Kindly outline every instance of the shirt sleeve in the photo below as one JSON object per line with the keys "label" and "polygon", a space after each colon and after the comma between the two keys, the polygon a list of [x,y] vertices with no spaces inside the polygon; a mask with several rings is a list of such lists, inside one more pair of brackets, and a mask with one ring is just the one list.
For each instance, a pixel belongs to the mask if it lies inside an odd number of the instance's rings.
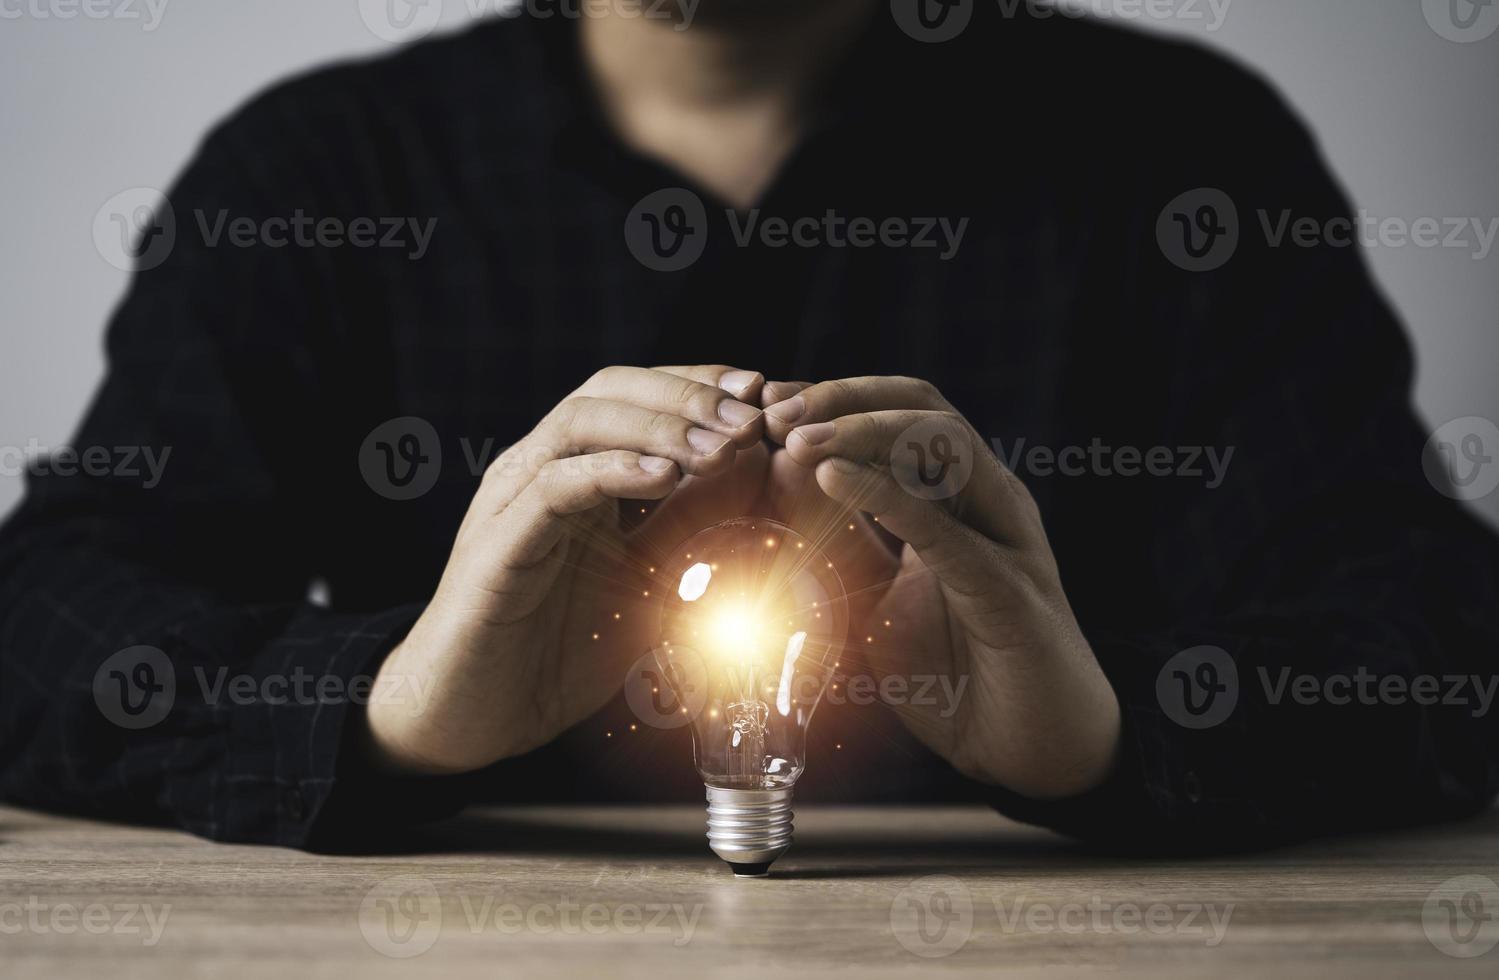
{"label": "shirt sleeve", "polygon": [[[1412,363],[1407,339],[1366,271],[1358,240],[1361,227],[1302,125],[1259,83],[1229,112],[1233,138],[1220,141],[1197,130],[1171,172],[1178,183],[1147,196],[1153,209],[1188,187],[1220,192],[1216,226],[1238,231],[1237,247],[1220,268],[1188,272],[1162,259],[1154,209],[1141,216],[1140,264],[1195,314],[1159,346],[1174,358],[1160,435],[1171,446],[1213,447],[1234,453],[1221,487],[1157,480],[1143,515],[1151,545],[1139,558],[1140,579],[1159,581],[1161,615],[1150,625],[1079,618],[1124,710],[1118,767],[1103,787],[1074,800],[1042,802],[999,791],[994,803],[1009,815],[1114,847],[1223,850],[1314,836],[1456,818],[1489,806],[1499,785],[1499,725],[1494,700],[1499,652],[1499,551],[1493,534],[1451,497],[1410,402]],[[1290,219],[1331,233],[1298,241]]]}
{"label": "shirt sleeve", "polygon": [[175,234],[158,207],[155,234],[168,234],[165,262],[138,271],[108,333],[108,373],[70,449],[33,465],[26,498],[0,533],[0,792],[7,801],[64,811],[169,824],[215,839],[337,848],[356,834],[451,811],[462,802],[461,780],[381,781],[351,771],[342,748],[382,658],[420,614],[417,606],[335,612],[306,598],[317,568],[316,421],[322,411],[307,338],[298,330],[319,303],[301,250],[236,245],[220,219],[264,218],[268,201],[300,199],[264,176],[245,141],[227,127],[212,135],[169,197]]}

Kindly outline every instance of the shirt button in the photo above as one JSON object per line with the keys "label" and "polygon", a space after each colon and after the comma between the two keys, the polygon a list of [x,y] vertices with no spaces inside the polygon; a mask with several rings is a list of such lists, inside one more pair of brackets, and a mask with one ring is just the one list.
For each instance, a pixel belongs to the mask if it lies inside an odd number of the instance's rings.
{"label": "shirt button", "polygon": [[291,819],[300,821],[305,815],[306,810],[304,798],[299,790],[295,788],[289,788],[284,795],[284,807],[286,812]]}
{"label": "shirt button", "polygon": [[1195,771],[1188,771],[1183,778],[1183,791],[1188,801],[1194,804],[1202,802],[1203,794],[1201,782]]}

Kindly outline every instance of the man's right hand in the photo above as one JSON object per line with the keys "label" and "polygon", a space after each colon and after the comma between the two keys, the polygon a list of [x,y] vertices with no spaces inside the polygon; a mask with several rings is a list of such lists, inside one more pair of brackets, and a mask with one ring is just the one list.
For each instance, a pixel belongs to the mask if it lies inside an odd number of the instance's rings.
{"label": "man's right hand", "polygon": [[[650,541],[651,529],[710,524],[701,515],[681,520],[659,511],[634,532],[625,532],[619,501],[665,500],[660,509],[700,506],[710,494],[674,493],[680,482],[719,482],[740,460],[764,462],[761,375],[724,366],[610,368],[599,371],[490,466],[468,510],[436,593],[403,642],[386,658],[373,684],[364,739],[369,760],[383,770],[408,773],[453,773],[474,770],[545,744],[601,707],[619,688],[629,663],[654,645],[650,574],[652,558],[677,541]],[[757,493],[755,482],[732,479],[726,492],[742,483]],[[424,692],[413,705],[409,692]]]}

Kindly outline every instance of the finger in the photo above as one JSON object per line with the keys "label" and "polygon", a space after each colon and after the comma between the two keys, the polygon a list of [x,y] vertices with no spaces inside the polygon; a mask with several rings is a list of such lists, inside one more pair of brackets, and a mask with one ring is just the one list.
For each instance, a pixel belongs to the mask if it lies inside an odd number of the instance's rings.
{"label": "finger", "polygon": [[674,413],[654,411],[629,404],[586,397],[572,397],[560,404],[529,436],[500,456],[485,473],[484,484],[475,500],[489,513],[496,513],[514,500],[549,462],[570,456],[620,449],[672,459],[683,473],[710,475],[727,469],[735,455],[731,437],[703,428]]}
{"label": "finger", "polygon": [[765,484],[769,453],[762,442],[749,449],[737,452],[730,468],[713,477],[688,476],[682,479],[671,496],[654,507],[635,529],[634,543],[655,558],[661,558],[675,550],[678,544],[704,528],[731,518],[761,513],[758,499],[761,487]]}
{"label": "finger", "polygon": [[788,438],[786,451],[803,466],[814,468],[824,459],[835,458],[872,465],[894,476],[896,483],[916,499],[942,500],[946,510],[991,539],[1023,548],[1038,541],[1039,521],[1029,494],[984,446],[967,422],[951,411],[890,410],[847,415],[837,419],[797,427]]}
{"label": "finger", "polygon": [[704,428],[729,435],[740,448],[746,447],[760,440],[763,434],[762,413],[758,407],[739,400],[733,393],[716,383],[720,378],[736,371],[718,366],[659,369],[620,366],[600,369],[571,397],[587,397],[631,404],[654,411],[675,413]]}
{"label": "finger", "polygon": [[934,574],[958,596],[980,595],[992,588],[996,570],[992,559],[1000,547],[955,518],[936,502],[912,496],[886,471],[870,465],[837,458],[821,460],[814,471],[819,486],[832,498],[876,516],[883,527],[910,546]]}
{"label": "finger", "polygon": [[605,452],[553,460],[545,464],[514,502],[493,519],[497,544],[494,558],[503,567],[522,569],[542,561],[586,512],[615,499],[651,500],[664,498],[674,490],[678,476],[677,466],[669,459],[619,449]]}
{"label": "finger", "polygon": [[929,382],[903,377],[859,377],[812,384],[765,409],[766,434],[783,445],[792,427],[831,420],[848,414],[893,409],[950,410],[950,406]]}
{"label": "finger", "polygon": [[747,404],[756,405],[760,403],[765,381],[762,373],[735,368],[727,365],[698,365],[694,366],[657,366],[654,370],[669,373],[701,383],[715,386],[723,389]]}
{"label": "finger", "polygon": [[955,414],[928,410],[895,409],[842,415],[836,419],[800,425],[792,430],[786,441],[786,449],[799,464],[811,468],[826,457],[838,457],[855,461],[882,464],[890,463],[902,438],[914,430],[924,433],[927,429],[961,437],[960,449],[967,449],[974,440],[968,436],[966,423]]}
{"label": "finger", "polygon": [[765,408],[790,398],[804,389],[811,386],[811,382],[787,381],[767,382],[763,385],[760,404]]}

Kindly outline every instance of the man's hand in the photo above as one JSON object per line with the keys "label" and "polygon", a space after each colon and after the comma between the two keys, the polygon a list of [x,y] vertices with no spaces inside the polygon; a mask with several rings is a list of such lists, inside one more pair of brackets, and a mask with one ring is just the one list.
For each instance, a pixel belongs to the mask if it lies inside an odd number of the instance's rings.
{"label": "man's hand", "polygon": [[[664,552],[653,538],[682,533],[682,527],[712,523],[701,507],[711,498],[700,486],[745,465],[766,465],[760,397],[763,377],[724,366],[654,368],[612,367],[599,372],[547,415],[530,434],[491,464],[466,514],[436,593],[404,641],[387,657],[374,683],[364,736],[366,752],[376,767],[423,774],[470,771],[543,745],[602,706],[621,685],[628,663],[651,647],[655,634],[647,610],[651,556]],[[660,500],[674,498],[630,532],[621,518],[621,501]],[[720,507],[750,506],[748,501],[717,500]],[[408,701],[413,689],[426,692],[418,705]]]}
{"label": "man's hand", "polygon": [[[857,668],[860,660],[878,676],[934,674],[965,684],[958,706],[894,706],[912,732],[966,775],[1039,799],[1076,795],[1099,784],[1110,770],[1119,742],[1120,706],[1071,612],[1035,503],[1021,482],[988,451],[979,435],[928,382],[905,378],[876,376],[809,385],[787,381],[764,386],[766,433],[798,464],[813,471],[820,490],[848,509],[872,515],[901,544],[898,568],[860,632],[852,637],[845,662]],[[908,447],[912,433],[947,450],[970,455],[973,472],[952,496],[921,492],[917,469],[937,461]],[[870,569],[849,569],[856,579],[869,577]]]}

